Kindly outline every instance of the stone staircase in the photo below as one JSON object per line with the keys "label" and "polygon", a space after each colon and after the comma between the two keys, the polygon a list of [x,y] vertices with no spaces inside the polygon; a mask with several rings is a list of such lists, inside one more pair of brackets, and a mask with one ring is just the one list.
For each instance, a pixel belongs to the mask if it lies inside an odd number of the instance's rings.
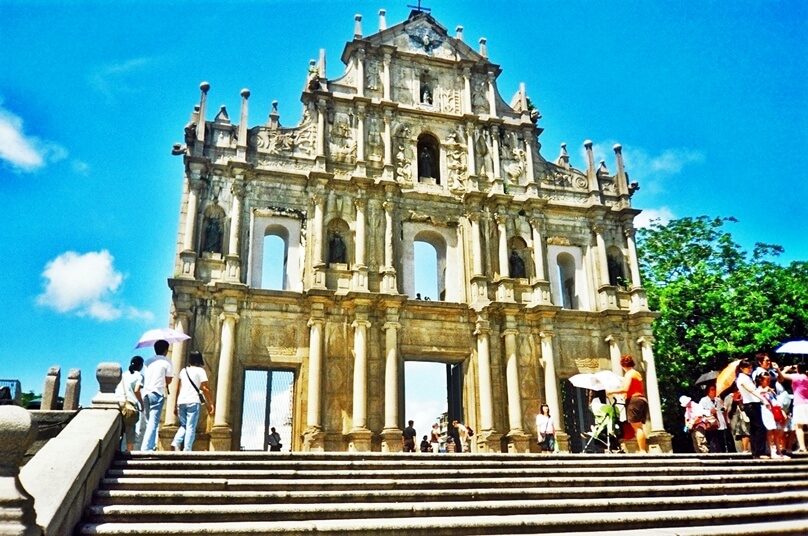
{"label": "stone staircase", "polygon": [[76,530],[75,535],[206,535],[305,534],[342,535],[359,534],[420,536],[489,534],[686,535],[808,534],[808,457],[785,460],[754,460],[744,455],[658,455],[402,454],[198,452],[188,453],[120,453],[107,472]]}

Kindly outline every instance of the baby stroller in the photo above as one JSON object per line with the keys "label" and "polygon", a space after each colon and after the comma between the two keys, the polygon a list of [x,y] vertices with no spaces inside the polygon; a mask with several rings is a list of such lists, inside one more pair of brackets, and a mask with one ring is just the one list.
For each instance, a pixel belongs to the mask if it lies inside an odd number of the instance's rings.
{"label": "baby stroller", "polygon": [[614,453],[623,452],[620,442],[622,435],[622,428],[618,418],[619,413],[617,400],[613,398],[611,403],[607,402],[604,391],[595,392],[590,403],[590,408],[595,418],[595,423],[588,432],[580,434],[587,442],[583,449],[583,453],[594,452]]}

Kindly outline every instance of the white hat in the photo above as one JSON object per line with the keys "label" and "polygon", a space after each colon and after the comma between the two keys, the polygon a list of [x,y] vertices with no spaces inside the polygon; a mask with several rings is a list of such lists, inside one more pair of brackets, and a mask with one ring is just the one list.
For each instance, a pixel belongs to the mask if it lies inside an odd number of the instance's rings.
{"label": "white hat", "polygon": [[686,395],[682,395],[679,399],[680,404],[682,407],[686,407],[691,401],[692,399]]}

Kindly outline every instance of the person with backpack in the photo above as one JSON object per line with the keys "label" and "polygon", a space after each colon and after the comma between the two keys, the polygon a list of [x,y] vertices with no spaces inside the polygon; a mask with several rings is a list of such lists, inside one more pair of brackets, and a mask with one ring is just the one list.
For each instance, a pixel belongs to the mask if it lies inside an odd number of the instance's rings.
{"label": "person with backpack", "polygon": [[192,451],[196,434],[196,429],[202,402],[206,405],[209,415],[214,415],[215,410],[208,385],[208,379],[204,367],[204,362],[201,352],[193,351],[189,354],[188,365],[178,375],[179,384],[177,392],[177,397],[174,411],[179,420],[179,427],[171,444],[172,450]]}
{"label": "person with backpack", "polygon": [[140,418],[141,409],[143,406],[143,400],[141,392],[143,385],[143,376],[141,373],[144,363],[143,357],[135,355],[131,358],[128,370],[122,374],[122,379],[116,389],[116,394],[119,400],[124,423],[123,432],[128,452],[134,450],[135,440],[137,434],[136,427]]}

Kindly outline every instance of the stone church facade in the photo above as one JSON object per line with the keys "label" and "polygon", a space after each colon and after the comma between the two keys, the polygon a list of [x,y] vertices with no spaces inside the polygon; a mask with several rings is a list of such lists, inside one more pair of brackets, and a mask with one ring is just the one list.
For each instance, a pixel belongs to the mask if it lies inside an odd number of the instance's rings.
{"label": "stone church facade", "polygon": [[[541,155],[539,116],[522,86],[508,103],[496,87],[501,68],[489,60],[483,38],[476,51],[464,42],[460,26],[453,37],[429,14],[414,10],[405,22],[388,27],[382,10],[377,33],[364,37],[358,15],[353,40],[344,46],[342,75],[327,77],[324,52],[301,77],[303,114],[297,127],[282,127],[275,102],[266,124],[248,127],[249,90],[244,89],[237,123],[222,106],[212,121],[206,120],[209,84],[201,84],[201,99],[185,129],[185,143],[175,145],[174,153],[183,157],[185,172],[174,275],[170,280],[173,325],[193,338],[173,346],[172,361],[179,371],[190,348],[203,351],[216,404],[215,416],[201,419],[197,448],[238,451],[243,419],[245,371],[253,369],[292,371],[292,451],[401,451],[404,397],[419,387],[403,385],[406,361],[430,361],[446,364],[449,417],[463,420],[475,430],[472,450],[482,452],[535,452],[535,417],[544,402],[551,406],[562,450],[570,447],[579,435],[586,400],[565,380],[576,373],[619,368],[619,355],[632,353],[645,380],[651,411],[647,429],[650,447],[670,451],[670,439],[663,427],[654,363],[651,313],[641,284],[632,221],[639,211],[630,205],[637,183],[629,183],[619,146],[615,146],[615,173],[595,164],[591,142],[586,142],[587,169],[571,168],[565,146],[554,163]],[[430,244],[437,256],[437,297],[416,300],[415,242]],[[282,289],[261,288],[267,262],[282,272]],[[170,399],[160,440],[165,448],[177,427]],[[264,256],[266,237],[281,239],[284,256]]]}

